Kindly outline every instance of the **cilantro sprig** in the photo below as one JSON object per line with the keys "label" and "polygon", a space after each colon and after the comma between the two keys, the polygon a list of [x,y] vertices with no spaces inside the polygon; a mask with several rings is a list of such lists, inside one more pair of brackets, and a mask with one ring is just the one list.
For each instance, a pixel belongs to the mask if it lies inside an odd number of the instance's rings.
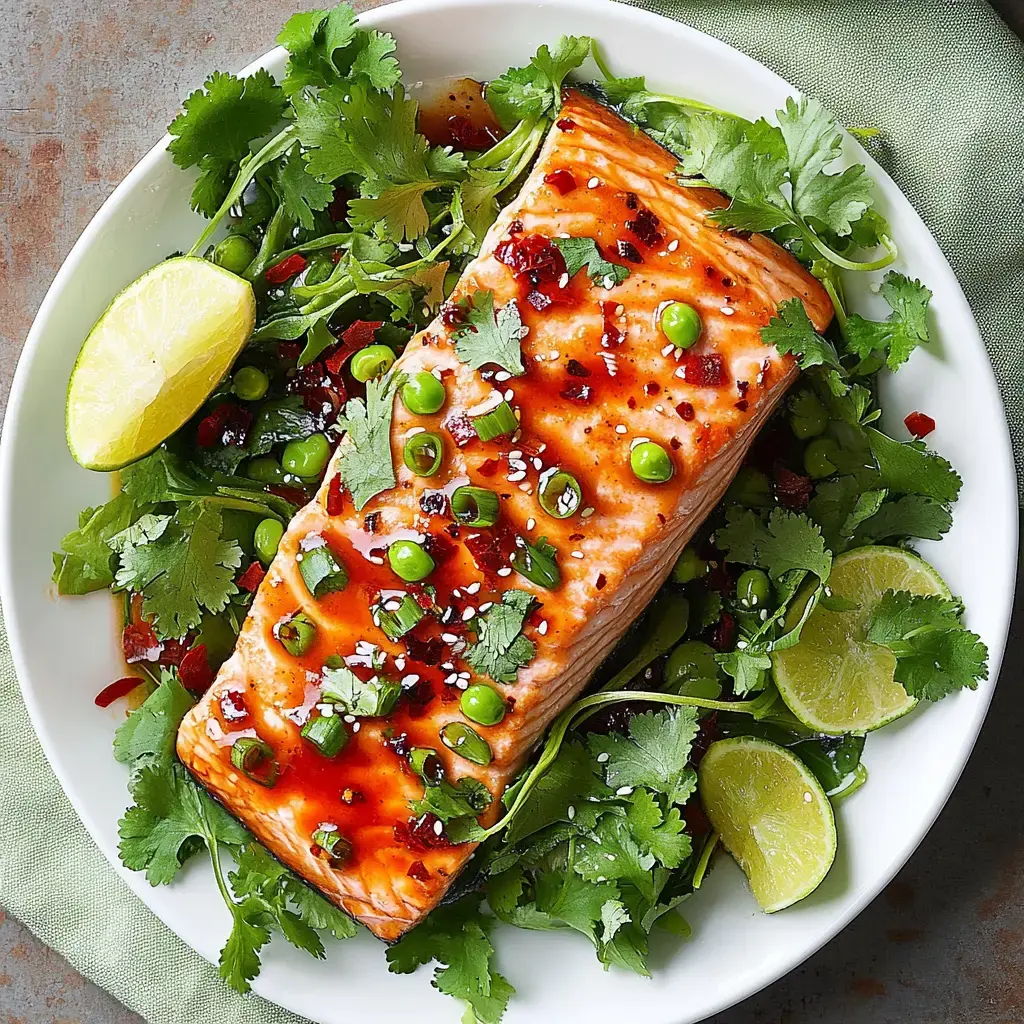
{"label": "cilantro sprig", "polygon": [[521,342],[529,331],[523,323],[517,304],[514,298],[495,311],[493,292],[477,290],[463,306],[464,318],[454,330],[455,352],[457,357],[473,369],[478,369],[490,363],[496,364],[509,373],[518,376],[526,372],[522,360]]}
{"label": "cilantro sprig", "polygon": [[609,261],[603,257],[594,239],[587,237],[556,238],[552,239],[560,251],[566,263],[566,271],[571,279],[585,266],[589,278],[596,285],[609,289],[623,282],[630,274],[629,267]]}

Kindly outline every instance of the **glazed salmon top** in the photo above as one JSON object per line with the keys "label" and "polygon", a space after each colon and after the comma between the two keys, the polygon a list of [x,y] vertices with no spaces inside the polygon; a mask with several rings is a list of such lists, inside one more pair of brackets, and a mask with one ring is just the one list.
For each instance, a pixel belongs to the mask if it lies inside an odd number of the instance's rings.
{"label": "glazed salmon top", "polygon": [[[597,102],[572,91],[519,197],[502,212],[438,319],[409,343],[395,373],[431,372],[445,384],[447,402],[434,416],[415,415],[395,400],[389,443],[397,483],[359,507],[337,483],[337,461],[316,499],[294,518],[260,589],[233,655],[179,732],[179,754],[195,775],[279,857],[382,937],[397,937],[437,903],[473,850],[447,841],[442,821],[413,807],[425,784],[408,762],[412,748],[432,748],[451,782],[467,776],[483,784],[494,799],[483,820],[494,816],[503,791],[553,717],[578,695],[600,661],[661,584],[678,553],[726,488],[754,434],[796,374],[794,362],[761,343],[759,332],[782,302],[797,296],[820,331],[833,313],[821,286],[781,249],[760,235],[745,238],[716,229],[704,215],[724,201],[717,193],[676,185],[673,156]],[[348,744],[331,758],[299,735],[302,724],[324,712],[324,665],[345,666],[361,680],[394,681],[402,693],[386,717],[347,715]],[[466,336],[468,311],[486,303],[485,291],[521,337],[522,374],[485,362],[475,369],[456,354],[455,339]],[[520,633],[528,644],[510,672],[474,668],[472,653],[493,610],[512,589],[528,595],[505,646]],[[467,483],[496,493],[501,513],[494,526],[469,527],[453,521],[452,491]],[[279,771],[274,786],[264,786],[231,764],[231,747],[238,738],[259,738],[271,747]],[[703,333],[693,348],[676,349],[659,329],[660,311],[670,301],[684,301],[699,311]],[[301,561],[323,545],[346,571],[347,586],[317,599],[302,580]],[[459,705],[465,687],[480,680],[500,691],[509,709],[498,725],[468,722]],[[443,460],[435,476],[417,476],[402,463],[408,439],[425,430],[443,438]],[[404,582],[388,564],[390,545],[405,539],[423,546],[436,568],[419,583]],[[670,481],[642,483],[630,468],[631,449],[647,440],[661,445],[672,462]],[[577,480],[582,500],[566,519],[545,512],[538,493],[558,470]],[[566,239],[592,240],[600,257],[627,270],[568,273]],[[472,728],[491,755],[486,765],[447,747],[440,733],[451,723]],[[519,421],[514,430],[490,441],[480,440],[472,421],[503,401]],[[409,633],[391,640],[379,624],[408,594],[424,614]],[[548,588],[520,573],[529,546],[553,553],[559,580]],[[281,644],[281,630],[299,612],[317,627],[308,649],[296,657]],[[312,840],[325,831],[345,837],[339,857]]]}

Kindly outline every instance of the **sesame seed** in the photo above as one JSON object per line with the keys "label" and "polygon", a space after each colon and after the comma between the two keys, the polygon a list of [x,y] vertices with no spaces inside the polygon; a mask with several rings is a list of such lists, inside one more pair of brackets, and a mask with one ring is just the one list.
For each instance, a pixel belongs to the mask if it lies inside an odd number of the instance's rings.
{"label": "sesame seed", "polygon": [[419,674],[410,674],[402,678],[401,683],[402,687],[407,688],[412,686],[419,682],[420,678]]}
{"label": "sesame seed", "polygon": [[675,348],[673,344],[669,343],[661,348],[661,353],[662,357],[670,355]]}
{"label": "sesame seed", "polygon": [[569,821],[571,821],[575,818],[576,810],[574,806],[570,805],[567,809],[567,816]]}
{"label": "sesame seed", "polygon": [[469,605],[463,612],[461,617],[463,621],[467,622],[471,620],[475,617],[476,613],[476,609]]}
{"label": "sesame seed", "polygon": [[548,357],[550,361],[557,361],[560,357],[560,353],[556,350],[551,350]]}
{"label": "sesame seed", "polygon": [[623,304],[617,304],[615,311],[615,316],[624,316],[625,308]]}
{"label": "sesame seed", "polygon": [[593,507],[585,507],[581,512],[581,518],[588,518],[594,514],[595,510]]}
{"label": "sesame seed", "polygon": [[569,281],[569,275],[567,272],[563,272],[560,277],[558,283],[559,288],[565,288]]}
{"label": "sesame seed", "polygon": [[454,670],[454,664],[451,662],[443,662],[440,667],[445,671],[450,672]]}
{"label": "sesame seed", "polygon": [[731,316],[735,313],[735,309],[731,306],[726,305],[720,308],[721,313],[727,316]]}
{"label": "sesame seed", "polygon": [[606,763],[610,758],[610,754],[606,752],[603,752],[598,754],[596,759],[598,763]]}
{"label": "sesame seed", "polygon": [[506,401],[511,401],[514,397],[514,392],[511,388],[504,391],[504,397]]}
{"label": "sesame seed", "polygon": [[447,676],[445,677],[444,682],[447,685],[453,685],[457,682],[458,678],[458,674],[456,672],[452,672]]}
{"label": "sesame seed", "polygon": [[534,356],[535,361],[539,362],[543,362],[545,360],[545,356],[541,353],[539,353]]}
{"label": "sesame seed", "polygon": [[404,671],[406,665],[406,661],[404,657],[399,656],[395,658],[395,665],[398,671]]}
{"label": "sesame seed", "polygon": [[543,620],[537,628],[537,632],[541,635],[546,635],[548,631],[548,620]]}
{"label": "sesame seed", "polygon": [[743,640],[738,640],[735,647],[739,650],[744,650],[748,646],[747,642]]}
{"label": "sesame seed", "polygon": [[478,609],[481,614],[484,613],[493,607],[493,602],[486,602],[481,604]]}
{"label": "sesame seed", "polygon": [[649,437],[640,436],[633,439],[630,443],[630,449],[631,451],[639,445],[650,441]]}
{"label": "sesame seed", "polygon": [[425,431],[426,428],[422,426],[414,426],[407,431],[405,436],[408,438]]}
{"label": "sesame seed", "polygon": [[346,724],[353,724],[356,720],[355,716],[349,714],[345,715],[343,719]]}
{"label": "sesame seed", "polygon": [[446,633],[442,633],[441,637],[444,642],[450,644],[455,643],[458,639],[457,635],[453,634],[449,632],[444,632]]}
{"label": "sesame seed", "polygon": [[573,550],[571,553],[571,557],[578,559],[583,559],[585,556],[583,552],[578,550]]}
{"label": "sesame seed", "polygon": [[378,565],[384,565],[384,560],[382,557],[372,556],[368,556],[368,560],[373,564]]}
{"label": "sesame seed", "polygon": [[532,494],[533,488],[531,484],[527,483],[519,483],[519,489],[524,493],[528,495]]}
{"label": "sesame seed", "polygon": [[510,473],[507,478],[508,482],[517,482],[524,479],[526,475],[525,471],[515,471],[517,472]]}
{"label": "sesame seed", "polygon": [[443,822],[439,819],[434,822],[433,830],[437,836],[441,835],[443,831]]}
{"label": "sesame seed", "polygon": [[480,582],[474,582],[465,588],[467,593],[474,595],[479,592],[481,586]]}
{"label": "sesame seed", "polygon": [[620,424],[615,426],[615,432],[618,434],[623,435],[627,433],[627,429],[625,425]]}
{"label": "sesame seed", "polygon": [[674,239],[668,244],[667,248],[669,252],[674,252],[678,249],[679,245],[679,239]]}
{"label": "sesame seed", "polygon": [[509,452],[508,457],[510,460],[515,459],[521,459],[523,454],[521,450],[516,449]]}
{"label": "sesame seed", "polygon": [[616,791],[616,796],[622,796],[629,795],[633,792],[632,787],[628,786],[621,786]]}
{"label": "sesame seed", "polygon": [[456,598],[461,598],[462,595],[460,590],[456,588],[452,590],[452,596]]}
{"label": "sesame seed", "polygon": [[357,734],[360,730],[361,726],[360,722],[357,721],[352,724],[352,732]]}
{"label": "sesame seed", "polygon": [[532,531],[536,525],[536,520],[532,517],[527,520],[526,527],[527,531]]}
{"label": "sesame seed", "polygon": [[495,374],[495,380],[498,382],[504,382],[510,379],[511,375],[508,371],[501,370]]}
{"label": "sesame seed", "polygon": [[665,412],[664,407],[660,404],[656,404],[655,407],[655,411],[662,414]]}
{"label": "sesame seed", "polygon": [[509,567],[505,567],[498,569],[496,574],[500,577],[505,577],[510,576],[513,570]]}
{"label": "sesame seed", "polygon": [[538,454],[542,453],[546,450],[546,446],[547,447],[545,443],[541,443],[538,447],[537,450]]}
{"label": "sesame seed", "polygon": [[680,368],[675,369],[674,376],[681,379],[685,379],[685,374],[684,370],[681,366]]}

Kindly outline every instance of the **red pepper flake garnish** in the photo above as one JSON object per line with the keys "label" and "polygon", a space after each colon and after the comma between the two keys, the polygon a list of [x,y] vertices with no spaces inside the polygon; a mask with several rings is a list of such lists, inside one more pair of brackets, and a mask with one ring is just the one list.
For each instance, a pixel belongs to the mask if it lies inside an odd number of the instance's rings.
{"label": "red pepper flake garnish", "polygon": [[602,590],[606,586],[607,580],[605,574],[601,573],[597,577],[595,585],[597,590]]}
{"label": "red pepper flake garnish", "polygon": [[578,126],[575,121],[568,117],[563,117],[556,121],[556,127],[563,131],[570,132]]}
{"label": "red pepper flake garnish", "polygon": [[794,511],[802,511],[807,507],[813,488],[811,480],[807,477],[792,471],[778,463],[774,468],[775,482],[775,495],[780,504]]}
{"label": "red pepper flake garnish", "polygon": [[451,301],[445,301],[440,308],[440,318],[443,325],[450,329],[455,327],[463,323],[465,319],[465,311],[458,303]]}
{"label": "red pepper flake garnish", "polygon": [[553,304],[553,300],[549,296],[538,290],[532,290],[527,295],[526,300],[532,308],[539,312],[543,312]]}
{"label": "red pepper flake garnish", "polygon": [[575,178],[570,171],[563,168],[548,173],[544,177],[544,181],[558,192],[562,196],[569,194],[576,189],[577,185]]}
{"label": "red pepper flake garnish", "polygon": [[732,615],[726,612],[722,612],[719,621],[712,631],[711,645],[720,652],[725,652],[733,649],[736,641],[736,622]]}
{"label": "red pepper flake garnish", "polygon": [[457,415],[451,417],[443,423],[443,427],[447,430],[455,443],[460,448],[477,439],[478,435],[470,419],[464,415]]}
{"label": "red pepper flake garnish", "polygon": [[594,388],[588,384],[576,384],[574,383],[567,386],[559,392],[560,397],[579,404],[589,404],[592,400]]}
{"label": "red pepper flake garnish", "polygon": [[497,570],[509,565],[509,558],[514,548],[514,539],[507,529],[499,533],[492,531],[474,533],[467,536],[464,542],[478,568],[485,572],[496,573]]}
{"label": "red pepper flake garnish", "polygon": [[[348,191],[340,186],[336,186],[332,200],[327,209],[328,214],[334,222],[339,222],[343,221],[347,218],[349,195]],[[340,257],[340,253],[336,254]]]}
{"label": "red pepper flake garnish", "polygon": [[635,264],[643,263],[643,258],[639,251],[633,243],[625,239],[619,239],[616,244],[616,249],[619,256],[624,259]]}
{"label": "red pepper flake garnish", "polygon": [[440,825],[440,819],[430,813],[422,815],[419,819],[412,819],[408,822],[399,823],[393,826],[394,835],[397,842],[416,852],[421,852],[428,849],[449,847],[451,843],[444,835],[442,827],[440,834],[436,830],[436,826]]}
{"label": "red pepper flake garnish", "polygon": [[127,695],[144,681],[137,677],[124,677],[110,684],[98,693],[94,699],[94,703],[99,707],[106,708],[116,700]]}
{"label": "red pepper flake garnish", "polygon": [[296,253],[267,269],[264,274],[265,279],[272,284],[281,284],[302,272],[307,267],[307,260],[300,254]]}
{"label": "red pepper flake garnish", "polygon": [[496,132],[486,126],[477,126],[469,119],[461,115],[450,115],[447,121],[448,130],[459,147],[465,150],[479,151],[488,149],[498,141],[499,137]]}
{"label": "red pepper flake garnish", "polygon": [[365,515],[363,527],[364,531],[371,535],[376,533],[381,515],[380,511],[376,511]]}
{"label": "red pepper flake garnish", "polygon": [[677,437],[672,437],[670,440],[670,446],[673,450],[677,450],[681,447],[681,443]]}
{"label": "red pepper flake garnish", "polygon": [[634,211],[639,209],[639,198],[635,192],[627,191],[627,192],[620,194],[627,208]]}
{"label": "red pepper flake garnish", "polygon": [[734,403],[734,407],[738,410],[742,412],[748,411],[749,404],[746,399],[742,399]]}
{"label": "red pepper flake garnish", "polygon": [[179,668],[179,678],[183,686],[188,690],[205,691],[213,681],[214,673],[209,664],[206,644],[197,644],[189,650],[183,659]]}
{"label": "red pepper flake garnish", "polygon": [[567,373],[573,376],[585,378],[591,376],[591,371],[583,364],[571,357],[567,363]]}
{"label": "red pepper flake garnish", "polygon": [[421,510],[428,515],[445,515],[448,509],[448,499],[443,491],[427,491],[421,497],[419,502]]}
{"label": "red pepper flake garnish", "polygon": [[266,571],[258,560],[253,560],[242,575],[237,579],[238,586],[247,591],[255,593],[258,589],[266,575]]}
{"label": "red pepper flake garnish", "polygon": [[478,468],[477,472],[485,478],[489,478],[495,475],[501,464],[501,460],[497,458],[489,458],[482,463]]}
{"label": "red pepper flake garnish", "polygon": [[151,624],[145,621],[130,623],[124,627],[122,635],[122,648],[125,661],[129,664],[145,661],[154,662],[158,661],[163,648]]}
{"label": "red pepper flake garnish", "polygon": [[676,413],[685,421],[692,421],[695,416],[695,409],[691,403],[684,401],[676,405]]}
{"label": "red pepper flake garnish", "polygon": [[688,355],[682,362],[683,378],[687,383],[699,387],[719,387],[727,382],[727,374],[723,357],[716,353]]}
{"label": "red pepper flake garnish", "polygon": [[426,882],[431,878],[431,874],[421,860],[415,860],[409,867],[407,871],[408,876],[420,882]]}
{"label": "red pepper flake garnish", "polygon": [[512,238],[499,244],[494,254],[497,259],[508,267],[516,277],[525,277],[535,288],[540,285],[557,281],[567,269],[564,258],[556,245],[550,239],[538,234],[527,234]]}
{"label": "red pepper flake garnish", "polygon": [[514,219],[509,225],[508,232],[511,235],[521,234],[524,229],[522,221],[518,219]]}
{"label": "red pepper flake garnish", "polygon": [[228,723],[237,723],[247,718],[249,714],[243,692],[236,690],[224,690],[218,698],[218,704],[221,716]]}
{"label": "red pepper flake garnish", "polygon": [[329,484],[326,499],[326,511],[329,516],[336,516],[341,515],[344,510],[344,497],[342,481],[340,474],[336,474],[331,480]]}
{"label": "red pepper flake garnish", "polygon": [[906,428],[915,438],[919,439],[928,435],[935,430],[936,426],[935,420],[926,414],[915,411],[908,415],[904,420]]}
{"label": "red pepper flake garnish", "polygon": [[647,396],[652,396],[656,395],[660,392],[661,388],[659,384],[653,380],[646,383],[643,388],[644,394]]}
{"label": "red pepper flake garnish", "polygon": [[659,220],[648,207],[640,208],[635,219],[625,221],[625,227],[630,231],[644,244],[649,247],[653,247],[661,241],[663,236],[659,231]]}
{"label": "red pepper flake garnish", "polygon": [[419,635],[419,627],[414,627],[413,631],[409,633],[403,638],[409,657],[416,661],[428,666],[436,666],[445,659],[447,647],[438,635],[424,638]]}
{"label": "red pepper flake garnish", "polygon": [[741,398],[746,397],[750,385],[748,380],[740,380],[736,382],[737,390]]}
{"label": "red pepper flake garnish", "polygon": [[354,351],[374,343],[376,331],[384,324],[380,321],[372,321],[356,320],[344,331],[342,338],[346,346]]}
{"label": "red pepper flake garnish", "polygon": [[442,533],[431,533],[426,535],[423,545],[424,548],[437,564],[441,564],[451,558],[457,550],[456,546]]}
{"label": "red pepper flake garnish", "polygon": [[251,412],[229,402],[222,402],[198,424],[196,439],[198,447],[210,448],[218,444],[243,446],[246,442],[253,417]]}
{"label": "red pepper flake garnish", "polygon": [[191,645],[191,638],[184,641],[173,639],[164,641],[162,645],[163,649],[157,663],[167,666],[179,667],[182,662]]}

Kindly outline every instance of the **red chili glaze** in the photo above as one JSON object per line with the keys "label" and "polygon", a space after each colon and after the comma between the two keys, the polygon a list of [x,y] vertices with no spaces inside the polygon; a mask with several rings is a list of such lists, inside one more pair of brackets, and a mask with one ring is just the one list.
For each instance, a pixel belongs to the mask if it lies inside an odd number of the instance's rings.
{"label": "red chili glaze", "polygon": [[342,481],[340,474],[335,474],[332,478],[329,484],[326,500],[326,511],[329,516],[337,516],[342,514],[345,507],[345,501]]}
{"label": "red chili glaze", "polygon": [[435,146],[453,146],[465,150],[478,151],[488,149],[501,139],[505,134],[485,100],[481,83],[468,78],[456,78],[448,81],[442,91],[419,108],[416,128]]}
{"label": "red chili glaze", "polygon": [[567,132],[573,131],[577,126],[575,121],[567,117],[557,119],[556,127],[562,131]]}
{"label": "red chili glaze", "polygon": [[576,189],[577,184],[571,172],[565,169],[559,169],[545,175],[544,181],[558,192],[562,196],[569,194]]}
{"label": "red chili glaze", "polygon": [[723,386],[728,381],[728,373],[722,356],[714,352],[709,353],[689,354],[682,360],[683,379],[688,383],[696,387],[710,387],[715,388]]}
{"label": "red chili glaze", "polygon": [[914,411],[905,418],[905,425],[908,430],[915,438],[920,439],[928,435],[935,430],[936,426],[935,420],[926,414]]}
{"label": "red chili glaze", "polygon": [[295,253],[267,269],[264,274],[266,281],[272,284],[281,284],[296,276],[306,268],[308,262],[301,254]]}
{"label": "red chili glaze", "polygon": [[104,708],[109,706],[115,701],[129,694],[145,681],[137,677],[124,677],[110,684],[98,693],[94,699],[94,703],[99,707]]}

